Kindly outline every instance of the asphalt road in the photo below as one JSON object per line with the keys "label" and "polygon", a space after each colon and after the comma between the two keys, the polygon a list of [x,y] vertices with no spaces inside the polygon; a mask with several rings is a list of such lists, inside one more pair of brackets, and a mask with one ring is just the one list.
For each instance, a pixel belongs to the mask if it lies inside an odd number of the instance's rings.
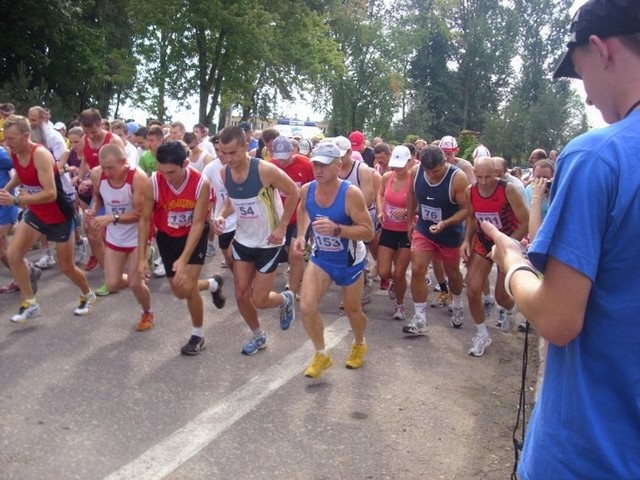
{"label": "asphalt road", "polygon": [[[277,310],[261,312],[261,320],[268,335],[268,348],[249,358],[239,352],[249,333],[236,309],[230,272],[220,268],[220,253],[208,261],[202,274],[223,273],[228,300],[226,308],[217,311],[205,293],[205,326],[206,350],[196,357],[182,357],[178,351],[191,332],[184,303],[172,297],[165,278],[150,281],[157,326],[145,333],[133,330],[140,312],[130,291],[99,299],[89,317],[74,317],[78,293],[56,269],[44,271],[40,284],[41,316],[18,328],[7,321],[19,306],[18,294],[0,294],[0,480],[72,479],[333,479],[508,479],[513,463],[511,432],[516,418],[523,334],[501,332],[491,324],[493,343],[482,358],[467,356],[473,331],[468,314],[462,330],[450,328],[447,312],[430,308],[428,336],[404,339],[400,322],[391,320],[392,304],[383,291],[375,291],[373,303],[365,308],[369,316],[367,362],[361,370],[348,370],[343,367],[352,340],[347,322],[338,309],[341,291],[333,286],[322,305],[334,366],[314,381],[301,374],[313,354],[299,317],[288,332],[279,330]],[[285,267],[281,265],[275,287],[280,288],[285,284]],[[92,286],[100,284],[100,272],[88,273]],[[0,283],[9,281],[7,269],[0,269]]]}

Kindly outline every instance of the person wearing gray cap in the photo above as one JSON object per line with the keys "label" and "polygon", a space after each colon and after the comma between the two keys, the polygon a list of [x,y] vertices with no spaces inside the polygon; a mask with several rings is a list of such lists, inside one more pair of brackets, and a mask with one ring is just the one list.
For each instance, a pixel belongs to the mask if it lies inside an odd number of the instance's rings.
{"label": "person wearing gray cap", "polygon": [[505,274],[505,290],[513,296],[520,311],[549,343],[544,384],[532,415],[518,472],[521,479],[637,479],[640,475],[640,311],[639,281],[640,259],[637,246],[640,235],[640,153],[640,2],[636,0],[590,0],[579,9],[572,20],[568,48],[553,77],[582,78],[587,95],[587,103],[596,106],[610,126],[588,132],[574,139],[562,150],[550,192],[549,209],[528,252],[529,261],[523,257],[518,246],[486,221],[482,226],[495,243],[492,256]]}
{"label": "person wearing gray cap", "polygon": [[343,305],[354,335],[351,351],[345,363],[346,368],[357,369],[363,365],[367,349],[364,334],[367,321],[360,302],[363,286],[366,252],[364,241],[373,239],[374,229],[362,192],[356,186],[339,178],[341,151],[333,142],[322,142],[315,147],[311,156],[315,180],[302,186],[298,211],[298,235],[293,247],[301,254],[306,248],[306,233],[309,227],[315,241],[303,279],[300,306],[304,326],[317,352],[305,371],[305,377],[316,378],[334,363],[327,350],[324,338],[324,327],[319,311],[320,301],[332,283],[343,287]]}

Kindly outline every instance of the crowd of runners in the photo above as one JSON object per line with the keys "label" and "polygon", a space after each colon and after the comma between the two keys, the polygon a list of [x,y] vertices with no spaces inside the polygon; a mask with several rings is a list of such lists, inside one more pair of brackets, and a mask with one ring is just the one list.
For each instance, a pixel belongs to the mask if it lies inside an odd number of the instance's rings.
{"label": "crowd of runners", "polygon": [[[249,122],[227,127],[211,137],[205,125],[196,124],[189,132],[183,123],[138,125],[135,121],[105,120],[97,109],[85,109],[72,124],[52,123],[49,110],[36,105],[20,116],[11,103],[1,104],[0,193],[0,257],[14,279],[0,290],[23,297],[10,322],[23,323],[40,314],[38,283],[42,269],[57,268],[80,290],[75,315],[89,315],[97,298],[129,288],[141,307],[136,329],[142,332],[155,326],[149,283],[151,277],[167,277],[173,295],[186,301],[192,324],[190,338],[180,352],[192,356],[204,349],[202,291],[209,291],[217,309],[225,306],[222,275],[200,279],[202,266],[219,249],[223,255],[222,266],[232,272],[237,308],[251,331],[240,352],[251,356],[267,346],[267,336],[259,320],[258,309],[280,308],[280,327],[287,331],[298,310],[316,352],[304,375],[317,377],[334,362],[325,346],[319,307],[325,291],[334,283],[344,290],[341,307],[351,324],[354,337],[346,368],[360,368],[367,352],[365,334],[367,319],[363,307],[371,301],[372,288],[387,290],[390,301],[389,318],[404,322],[399,328],[407,336],[426,335],[430,308],[449,309],[452,327],[460,328],[468,315],[475,327],[468,354],[481,357],[492,342],[486,324],[494,311],[496,324],[504,330],[528,328],[524,318],[517,319],[513,300],[504,288],[504,273],[499,269],[493,287],[488,277],[494,265],[489,256],[492,244],[479,225],[490,222],[525,249],[548,207],[548,183],[553,178],[557,153],[536,149],[530,154],[530,168],[524,180],[519,168],[509,173],[504,158],[492,156],[487,146],[477,145],[471,162],[460,157],[456,138],[449,135],[431,142],[422,139],[393,147],[378,137],[369,142],[361,131],[333,138],[286,138],[273,128],[255,132]],[[273,291],[276,268],[286,261],[288,281],[283,292]],[[85,272],[100,268],[104,282],[92,289]],[[43,249],[43,255],[31,264],[25,256],[37,244]]]}

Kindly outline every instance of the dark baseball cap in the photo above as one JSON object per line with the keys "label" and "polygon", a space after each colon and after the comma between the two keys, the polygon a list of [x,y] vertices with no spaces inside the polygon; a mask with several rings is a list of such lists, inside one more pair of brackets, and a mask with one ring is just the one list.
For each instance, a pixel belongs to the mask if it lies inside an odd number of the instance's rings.
{"label": "dark baseball cap", "polygon": [[248,132],[252,131],[252,127],[250,123],[247,121],[243,121],[238,124],[238,125],[243,131]]}
{"label": "dark baseball cap", "polygon": [[567,77],[572,78],[581,78],[575,71],[572,61],[571,56],[574,47],[586,44],[591,34],[603,38],[627,35],[640,32],[640,0],[589,0],[574,15],[570,28],[570,37],[567,46],[567,51],[553,74],[553,78]]}

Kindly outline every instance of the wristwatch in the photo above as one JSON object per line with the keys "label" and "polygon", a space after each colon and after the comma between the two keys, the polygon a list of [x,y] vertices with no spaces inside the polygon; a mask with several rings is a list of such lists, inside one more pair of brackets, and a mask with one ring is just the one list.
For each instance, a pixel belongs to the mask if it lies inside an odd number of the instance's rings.
{"label": "wristwatch", "polygon": [[118,224],[118,223],[120,219],[120,215],[118,214],[114,214],[113,216],[114,220],[113,218],[113,225]]}
{"label": "wristwatch", "polygon": [[333,235],[335,236],[339,236],[341,232],[341,225],[337,224],[336,225],[334,228]]}

